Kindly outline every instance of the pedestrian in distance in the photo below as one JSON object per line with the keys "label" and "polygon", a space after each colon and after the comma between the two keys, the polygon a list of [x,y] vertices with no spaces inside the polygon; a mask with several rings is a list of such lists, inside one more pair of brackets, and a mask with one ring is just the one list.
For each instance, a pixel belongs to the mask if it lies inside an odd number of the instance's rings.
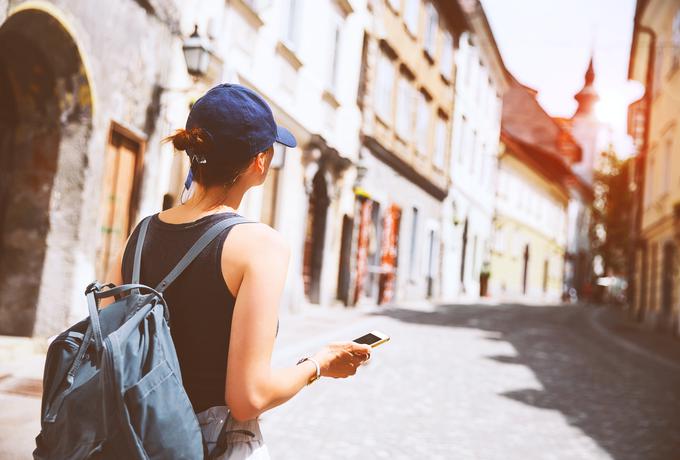
{"label": "pedestrian in distance", "polygon": [[[163,295],[169,307],[171,332],[180,365],[183,384],[196,414],[209,451],[221,459],[269,459],[269,453],[259,427],[260,414],[289,400],[307,385],[321,377],[345,378],[355,374],[358,367],[369,359],[371,346],[350,341],[331,343],[290,367],[275,369],[271,367],[272,351],[278,331],[278,307],[284,286],[289,259],[289,247],[283,236],[263,223],[245,222],[228,228],[210,243]],[[222,84],[211,89],[193,105],[185,127],[168,138],[177,150],[186,151],[191,161],[187,189],[193,180],[192,192],[184,203],[151,216],[142,250],[141,282],[152,286],[159,282],[198,238],[219,221],[234,218],[245,193],[265,181],[274,153],[274,142],[295,148],[296,140],[289,131],[276,125],[271,109],[261,96],[240,84]],[[117,285],[131,282],[135,247],[140,228],[138,224],[110,271],[107,280]]]}

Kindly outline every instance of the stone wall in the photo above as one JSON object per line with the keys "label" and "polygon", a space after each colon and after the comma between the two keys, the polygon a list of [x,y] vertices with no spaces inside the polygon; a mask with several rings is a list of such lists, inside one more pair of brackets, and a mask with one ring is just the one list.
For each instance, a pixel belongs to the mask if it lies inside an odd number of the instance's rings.
{"label": "stone wall", "polygon": [[[177,14],[171,3],[166,1],[142,2],[127,0],[112,2],[94,2],[86,0],[55,0],[50,2],[0,1],[0,26],[9,24],[18,10],[27,9],[35,16],[35,24],[50,23],[51,27],[39,28],[25,37],[33,46],[49,48],[46,75],[54,75],[58,112],[51,117],[57,130],[44,151],[53,150],[54,169],[42,183],[51,185],[46,191],[46,204],[33,214],[33,219],[44,220],[46,225],[30,225],[41,242],[36,245],[43,248],[43,254],[17,253],[15,260],[5,260],[5,273],[12,273],[12,283],[0,283],[2,333],[47,336],[59,331],[85,312],[83,292],[86,284],[94,278],[94,265],[100,234],[98,223],[104,154],[113,120],[146,142],[142,194],[153,192],[160,151],[157,123],[165,80],[174,56],[181,51]],[[76,67],[66,72],[58,63],[75,61]],[[25,305],[21,298],[37,298],[37,306]],[[35,132],[34,127],[26,126],[23,134]],[[32,74],[34,81],[40,82],[42,77]],[[60,30],[64,36],[49,36]],[[160,193],[157,199],[159,209],[162,198]],[[6,11],[12,15],[4,21]]]}

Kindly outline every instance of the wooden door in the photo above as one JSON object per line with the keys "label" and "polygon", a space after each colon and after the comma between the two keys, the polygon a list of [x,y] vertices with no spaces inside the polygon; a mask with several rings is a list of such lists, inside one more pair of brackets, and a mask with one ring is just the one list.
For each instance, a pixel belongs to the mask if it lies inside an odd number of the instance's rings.
{"label": "wooden door", "polygon": [[132,225],[132,217],[138,180],[138,170],[141,160],[141,143],[134,140],[114,130],[111,135],[111,139],[106,151],[102,185],[103,189],[100,204],[100,227],[101,235],[96,268],[98,279],[104,280],[108,269],[125,244]]}

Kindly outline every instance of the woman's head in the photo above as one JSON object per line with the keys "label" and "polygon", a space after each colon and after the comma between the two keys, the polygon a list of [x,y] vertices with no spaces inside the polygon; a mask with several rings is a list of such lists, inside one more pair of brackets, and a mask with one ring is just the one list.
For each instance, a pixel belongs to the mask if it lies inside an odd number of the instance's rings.
{"label": "woman's head", "polygon": [[194,179],[204,187],[208,188],[216,186],[230,187],[240,179],[247,179],[248,185],[260,185],[264,180],[273,156],[273,143],[278,142],[290,147],[296,147],[296,140],[289,131],[276,125],[270,108],[263,98],[253,91],[240,85],[230,84],[222,84],[211,89],[193,105],[185,127],[168,138],[176,149],[186,151],[191,161],[191,171]]}

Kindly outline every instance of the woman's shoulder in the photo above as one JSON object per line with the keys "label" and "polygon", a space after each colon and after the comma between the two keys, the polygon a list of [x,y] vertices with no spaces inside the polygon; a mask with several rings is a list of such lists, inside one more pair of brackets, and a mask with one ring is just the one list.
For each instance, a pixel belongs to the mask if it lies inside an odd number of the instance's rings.
{"label": "woman's shoulder", "polygon": [[256,245],[261,246],[266,246],[269,248],[286,248],[289,246],[287,241],[281,233],[266,224],[258,222],[249,222],[236,226],[233,231],[233,240],[237,240],[241,243],[250,246]]}
{"label": "woman's shoulder", "polygon": [[223,255],[234,255],[244,260],[252,260],[253,256],[262,255],[267,257],[278,256],[287,256],[290,251],[290,247],[288,242],[282,234],[268,225],[258,222],[248,222],[234,227],[231,232],[225,243],[225,248]]}

